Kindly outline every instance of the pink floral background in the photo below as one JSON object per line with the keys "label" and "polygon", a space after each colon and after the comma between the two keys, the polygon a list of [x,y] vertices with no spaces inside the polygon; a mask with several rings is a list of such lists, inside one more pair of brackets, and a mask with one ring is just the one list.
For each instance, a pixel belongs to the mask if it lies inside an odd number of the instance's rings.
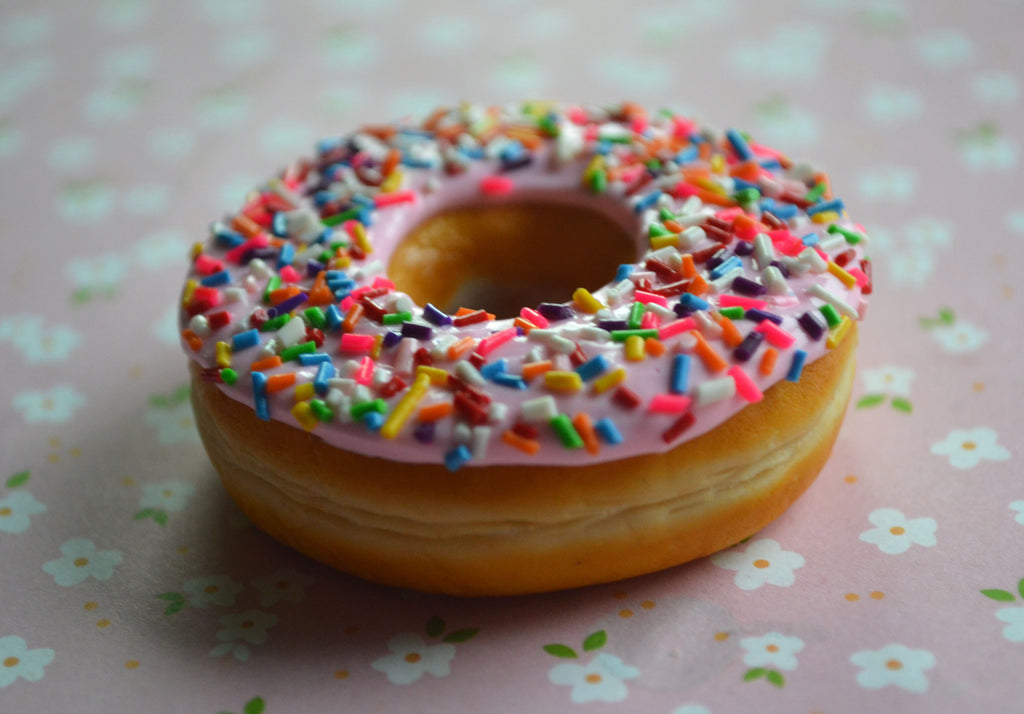
{"label": "pink floral background", "polygon": [[[1024,236],[1021,142],[1024,52],[1018,38],[1024,3],[824,0],[550,3],[504,0],[416,3],[403,0],[39,1],[8,0],[0,11],[0,359],[6,377],[0,381],[0,710],[51,711],[281,712],[361,711],[548,712],[582,709],[698,714],[742,712],[1010,711],[1021,706],[1024,664],[1024,496],[1019,323]],[[250,526],[225,495],[196,438],[175,330],[175,306],[189,244],[261,179],[324,135],[458,101],[503,102],[526,96],[600,103],[625,99],[686,111],[712,124],[737,127],[830,171],[838,195],[871,232],[877,285],[862,338],[855,396],[833,458],[813,487],[785,516],[745,543],[700,562],[627,582],[543,596],[467,601],[380,588],[326,569],[276,544]]]}

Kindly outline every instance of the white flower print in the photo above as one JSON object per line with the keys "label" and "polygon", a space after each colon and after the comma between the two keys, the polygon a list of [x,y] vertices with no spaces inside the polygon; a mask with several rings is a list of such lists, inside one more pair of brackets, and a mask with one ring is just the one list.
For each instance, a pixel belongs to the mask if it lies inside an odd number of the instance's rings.
{"label": "white flower print", "polygon": [[111,579],[115,567],[122,562],[122,552],[115,550],[98,550],[92,540],[82,538],[74,538],[66,541],[59,547],[63,557],[49,561],[42,566],[44,571],[53,576],[56,584],[66,587],[78,585],[90,577],[103,581]]}
{"label": "white flower print", "polygon": [[999,135],[978,135],[962,142],[960,149],[961,157],[968,167],[975,170],[992,169],[1007,171],[1016,167],[1019,151],[1019,146],[1017,141],[1011,137]]}
{"label": "white flower print", "polygon": [[912,248],[907,248],[889,256],[886,262],[894,285],[899,286],[922,286],[932,274],[935,266],[935,260],[930,253]]}
{"label": "white flower print", "polygon": [[226,615],[220,618],[219,622],[223,627],[217,632],[216,637],[223,642],[243,641],[253,645],[265,643],[267,636],[267,630],[277,624],[279,618],[272,613],[252,609],[244,612]]}
{"label": "white flower print", "polygon": [[861,670],[857,673],[857,681],[860,686],[870,689],[878,689],[890,685],[895,685],[911,692],[920,693],[927,691],[929,683],[925,671],[935,666],[936,660],[931,652],[921,649],[911,649],[901,644],[892,643],[878,650],[865,650],[854,653],[850,658],[851,662]]}
{"label": "white flower print", "polygon": [[235,605],[236,595],[243,590],[245,586],[226,575],[215,575],[191,579],[185,582],[182,589],[190,605],[197,608],[204,608],[209,605],[226,606]]}
{"label": "white flower print", "polygon": [[386,674],[391,684],[406,685],[419,681],[425,673],[436,677],[443,677],[450,674],[450,663],[455,654],[455,645],[444,643],[428,646],[420,635],[413,633],[403,633],[392,638],[387,645],[392,654],[377,659],[371,664],[372,668]]}
{"label": "white flower print", "polygon": [[77,225],[84,223],[94,223],[107,217],[114,207],[116,192],[113,187],[97,180],[72,180],[63,185],[57,194],[57,209],[60,216],[70,223]]}
{"label": "white flower print", "polygon": [[22,533],[29,528],[31,521],[31,516],[45,512],[47,508],[35,499],[29,491],[19,490],[11,493],[0,501],[0,532],[11,533]]}
{"label": "white flower print", "polygon": [[172,229],[154,232],[140,239],[132,248],[132,252],[137,263],[147,270],[156,270],[176,264],[187,252],[189,243],[183,231]]}
{"label": "white flower print", "polygon": [[692,704],[687,704],[676,708],[672,712],[672,714],[712,714],[711,710],[702,705]]}
{"label": "white flower print", "polygon": [[191,441],[198,441],[199,437],[195,424],[190,400],[186,399],[171,406],[155,408],[146,412],[145,417],[146,422],[156,428],[159,441],[164,444],[176,444]]}
{"label": "white flower print", "polygon": [[1013,73],[1005,71],[986,71],[974,75],[971,80],[972,90],[978,100],[986,103],[1013,104],[1017,102],[1019,93],[1016,79]]}
{"label": "white flower print", "polygon": [[77,347],[81,340],[81,336],[78,331],[67,325],[54,325],[49,330],[41,329],[32,333],[24,332],[11,339],[15,345],[22,353],[28,363],[38,363],[57,362],[65,360]]}
{"label": "white flower print", "polygon": [[188,498],[196,492],[194,486],[186,483],[175,481],[170,481],[157,484],[146,484],[142,486],[142,493],[139,504],[141,508],[151,508],[163,510],[169,512],[178,512],[184,509]]}
{"label": "white flower print", "polygon": [[936,545],[935,531],[938,526],[933,518],[921,518],[909,519],[900,511],[894,508],[883,508],[873,511],[867,518],[876,527],[863,532],[859,536],[860,540],[877,546],[885,554],[900,554],[906,552],[913,544],[929,547]]}
{"label": "white flower print", "polygon": [[958,321],[953,325],[938,327],[931,331],[932,336],[937,340],[942,348],[948,353],[954,354],[969,353],[977,350],[987,342],[989,335],[987,331],[968,322]]}
{"label": "white flower print", "polygon": [[711,559],[713,564],[722,568],[736,571],[734,582],[742,590],[753,590],[768,584],[789,588],[795,581],[795,570],[805,565],[805,559],[797,553],[783,550],[777,541],[765,538],[754,541],[743,551],[731,549],[717,553]]}
{"label": "white flower print", "polygon": [[746,652],[743,657],[744,664],[750,667],[790,671],[796,669],[797,665],[796,654],[804,648],[803,640],[794,636],[787,636],[777,632],[771,632],[759,637],[749,637],[741,639],[740,644]]}
{"label": "white flower print", "polygon": [[1008,624],[1002,631],[1003,637],[1011,642],[1024,642],[1024,605],[1018,605],[1000,609],[996,614],[996,618]]}
{"label": "white flower print", "polygon": [[122,253],[108,253],[100,255],[72,260],[65,267],[65,273],[73,285],[79,289],[102,290],[110,291],[116,288],[123,278],[128,268],[128,257]]}
{"label": "white flower print", "polygon": [[880,83],[869,86],[864,95],[864,108],[869,118],[880,125],[893,126],[914,121],[922,114],[924,106],[920,93],[913,89]]}
{"label": "white flower print", "polygon": [[863,374],[864,386],[865,391],[874,394],[882,394],[909,397],[911,392],[911,385],[916,373],[913,368],[890,365],[883,365],[876,368],[865,370]]}
{"label": "white flower print", "polygon": [[55,655],[54,650],[47,648],[29,649],[25,640],[18,636],[9,635],[0,638],[0,688],[4,688],[21,678],[33,683],[43,678],[45,667],[53,660]]}
{"label": "white flower print", "polygon": [[974,51],[973,43],[961,30],[950,28],[934,30],[917,38],[916,43],[918,53],[921,59],[925,64],[937,69],[945,69],[963,65],[972,58]]}
{"label": "white flower print", "polygon": [[792,22],[778,25],[765,39],[776,51],[767,54],[758,46],[742,40],[735,43],[730,52],[732,65],[746,76],[796,80],[812,79],[820,74],[830,42],[829,33],[824,26],[807,22]]}
{"label": "white flower print", "polygon": [[69,420],[75,412],[85,404],[85,399],[74,387],[66,385],[59,385],[47,390],[27,390],[15,394],[12,400],[13,407],[22,413],[22,418],[28,423],[37,423],[44,422],[57,423]]}
{"label": "white flower print", "polygon": [[251,584],[260,592],[260,605],[264,607],[270,607],[281,601],[292,602],[300,602],[305,599],[305,588],[315,582],[314,578],[299,573],[290,569],[281,569],[270,575],[254,579]]}
{"label": "white flower print", "polygon": [[917,177],[916,172],[911,168],[896,166],[885,166],[862,172],[859,178],[859,188],[862,195],[869,201],[890,202],[906,202],[913,198],[916,191]]}
{"label": "white flower print", "polygon": [[1019,501],[1014,501],[1009,504],[1010,509],[1016,512],[1015,519],[1017,523],[1024,525],[1024,500],[1017,500]]}
{"label": "white flower print", "polygon": [[0,321],[0,339],[8,339],[14,341],[22,339],[29,339],[43,330],[44,322],[44,317],[37,315],[21,314],[8,317]]}
{"label": "white flower print", "polygon": [[910,245],[922,250],[937,248],[945,248],[950,246],[953,236],[953,226],[947,221],[932,217],[925,217],[914,220],[904,226],[904,233]]}
{"label": "white flower print", "polygon": [[572,687],[571,700],[575,703],[584,703],[592,701],[615,702],[624,700],[628,694],[628,688],[624,681],[640,676],[639,670],[622,662],[620,658],[606,653],[597,653],[590,662],[585,665],[570,663],[555,664],[549,672],[549,680],[554,684]]}
{"label": "white flower print", "polygon": [[994,430],[988,427],[979,427],[967,430],[957,429],[952,431],[941,441],[934,443],[931,447],[931,453],[940,456],[946,456],[949,460],[951,466],[958,469],[968,469],[977,465],[983,460],[1001,461],[1008,460],[1011,455],[1009,451],[998,443],[998,435]]}

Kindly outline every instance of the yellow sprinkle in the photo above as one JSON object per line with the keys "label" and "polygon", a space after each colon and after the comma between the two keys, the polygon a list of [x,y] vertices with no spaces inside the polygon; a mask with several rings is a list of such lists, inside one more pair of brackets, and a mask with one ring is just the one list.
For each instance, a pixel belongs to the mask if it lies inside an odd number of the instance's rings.
{"label": "yellow sprinkle", "polygon": [[594,380],[593,385],[594,392],[598,394],[602,393],[619,385],[626,378],[626,370],[620,367],[612,371],[607,373]]}
{"label": "yellow sprinkle", "polygon": [[650,238],[650,245],[653,250],[657,250],[669,246],[676,247],[678,244],[678,234],[670,234],[672,235],[654,236]]}
{"label": "yellow sprinkle", "polygon": [[416,372],[417,377],[424,375],[429,378],[429,382],[437,386],[446,386],[449,375],[447,371],[440,368],[423,365],[419,365]]}
{"label": "yellow sprinkle", "polygon": [[370,351],[370,357],[374,360],[379,359],[382,348],[383,335],[379,334],[375,336],[373,345]]}
{"label": "yellow sprinkle", "polygon": [[186,282],[182,298],[182,305],[187,306],[194,294],[195,289],[198,287],[198,282],[194,279],[189,278]]}
{"label": "yellow sprinkle", "polygon": [[221,341],[217,341],[215,348],[215,357],[218,367],[225,368],[229,368],[231,365],[231,347],[229,343]]}
{"label": "yellow sprinkle", "polygon": [[576,289],[573,294],[573,300],[582,311],[589,314],[593,314],[606,307],[586,289],[581,287]]}
{"label": "yellow sprinkle", "polygon": [[402,186],[403,175],[400,169],[396,168],[381,184],[380,190],[385,193],[398,190]]}
{"label": "yellow sprinkle", "polygon": [[822,224],[827,223],[833,223],[840,220],[840,214],[834,211],[826,211],[824,212],[816,213],[810,217],[814,223]]}
{"label": "yellow sprinkle", "polygon": [[631,335],[626,340],[624,346],[625,356],[628,361],[641,361],[645,359],[646,353],[644,339],[637,335]]}
{"label": "yellow sprinkle", "polygon": [[303,401],[294,405],[291,411],[292,414],[302,427],[307,431],[311,431],[318,425],[318,419],[313,413],[308,401]]}
{"label": "yellow sprinkle", "polygon": [[370,254],[372,251],[372,247],[368,238],[364,224],[355,221],[352,226],[352,234],[356,243],[366,254]]}
{"label": "yellow sprinkle", "polygon": [[544,374],[545,386],[550,389],[557,391],[562,391],[566,392],[577,391],[582,388],[583,383],[580,375],[573,371],[550,370]]}
{"label": "yellow sprinkle", "polygon": [[419,373],[414,380],[413,384],[391,412],[381,428],[380,433],[384,438],[393,439],[397,436],[403,426],[427,392],[431,383],[431,377],[424,373]]}
{"label": "yellow sprinkle", "polygon": [[724,156],[721,154],[715,154],[711,157],[710,164],[710,168],[713,173],[723,173],[726,165]]}
{"label": "yellow sprinkle", "polygon": [[191,258],[194,259],[200,255],[203,251],[203,244],[200,242],[196,242],[192,244],[190,254],[191,252]]}
{"label": "yellow sprinkle", "polygon": [[332,268],[342,269],[351,266],[351,257],[347,254],[341,254],[343,255],[336,256],[331,260],[331,264]]}
{"label": "yellow sprinkle", "polygon": [[845,337],[850,328],[852,322],[849,317],[844,315],[839,325],[830,331],[829,335],[826,341],[826,345],[829,349],[833,349],[840,344]]}
{"label": "yellow sprinkle", "polygon": [[856,284],[856,279],[851,274],[834,262],[830,261],[828,264],[828,271],[836,277],[848,288],[853,288]]}
{"label": "yellow sprinkle", "polygon": [[296,385],[294,392],[295,402],[303,402],[312,399],[315,395],[314,385],[310,382]]}
{"label": "yellow sprinkle", "polygon": [[594,156],[583,173],[583,180],[585,184],[594,173],[604,168],[604,157],[598,154]]}
{"label": "yellow sprinkle", "polygon": [[726,189],[718,183],[709,179],[701,177],[696,177],[691,181],[700,187],[719,195],[726,195]]}

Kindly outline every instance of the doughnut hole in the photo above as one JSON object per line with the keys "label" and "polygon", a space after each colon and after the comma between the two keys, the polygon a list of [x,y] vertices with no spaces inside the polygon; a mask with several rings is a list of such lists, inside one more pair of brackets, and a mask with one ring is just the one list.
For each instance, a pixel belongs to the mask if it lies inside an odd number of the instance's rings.
{"label": "doughnut hole", "polygon": [[533,307],[542,302],[567,302],[579,286],[593,291],[613,280],[619,264],[637,262],[640,253],[634,239],[621,222],[593,208],[575,205],[548,203],[512,203],[508,204],[463,206],[445,210],[422,221],[406,234],[393,252],[388,268],[389,278],[421,306],[429,302],[451,314],[461,307],[488,310],[499,319],[516,317],[523,306]]}

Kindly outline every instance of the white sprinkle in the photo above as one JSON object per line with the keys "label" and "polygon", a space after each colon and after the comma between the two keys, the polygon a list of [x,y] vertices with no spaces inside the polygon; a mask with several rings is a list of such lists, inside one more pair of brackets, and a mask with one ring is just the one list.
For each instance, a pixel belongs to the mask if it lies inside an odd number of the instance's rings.
{"label": "white sprinkle", "polygon": [[810,247],[801,251],[798,256],[798,260],[803,264],[807,266],[808,270],[813,274],[822,274],[828,270],[828,264],[817,251]]}
{"label": "white sprinkle", "polygon": [[721,294],[727,292],[731,287],[733,280],[744,272],[742,267],[737,266],[725,274],[714,280],[710,281],[710,285],[716,293]]}
{"label": "white sprinkle", "polygon": [[352,404],[350,398],[338,389],[330,389],[325,397],[325,401],[332,409],[336,417],[340,422],[347,423],[352,422],[352,417],[350,411]]}
{"label": "white sprinkle", "polygon": [[356,384],[355,380],[350,378],[335,377],[328,380],[328,387],[332,390],[337,390],[346,396],[350,396],[353,394]]}
{"label": "white sprinkle", "polygon": [[553,396],[549,395],[545,395],[522,403],[521,407],[524,420],[531,423],[547,423],[558,414],[557,407]]}
{"label": "white sprinkle", "polygon": [[486,385],[486,381],[474,365],[464,359],[456,363],[455,370],[456,375],[465,382],[473,386],[482,387]]}
{"label": "white sprinkle", "polygon": [[306,330],[306,325],[301,317],[294,316],[283,326],[277,330],[277,336],[284,346],[289,347],[296,345],[305,340]]}
{"label": "white sprinkle", "polygon": [[654,302],[646,303],[646,310],[653,313],[662,319],[662,320],[675,319],[676,316],[673,310]]}
{"label": "white sprinkle", "polygon": [[249,262],[248,267],[251,275],[263,279],[269,278],[273,271],[269,268],[263,260],[259,258],[254,258]]}
{"label": "white sprinkle", "polygon": [[246,290],[237,286],[230,286],[223,289],[224,301],[227,304],[234,304],[243,301],[246,295]]}
{"label": "white sprinkle", "polygon": [[383,262],[379,260],[374,260],[353,271],[353,279],[357,280],[362,280],[383,273],[385,269]]}
{"label": "white sprinkle", "polygon": [[394,362],[393,364],[395,373],[402,375],[412,375],[414,361],[413,357],[417,347],[417,340],[410,337],[405,337],[399,343],[396,348]]}
{"label": "white sprinkle", "polygon": [[354,404],[360,404],[367,401],[370,401],[373,397],[369,389],[366,385],[359,384],[357,383],[353,389],[352,400]]}
{"label": "white sprinkle", "polygon": [[485,459],[489,443],[492,433],[492,428],[487,426],[480,425],[473,427],[470,445],[470,450],[474,459]]}
{"label": "white sprinkle", "polygon": [[388,383],[392,378],[391,368],[378,363],[375,368],[372,380],[372,384],[374,388],[379,389]]}
{"label": "white sprinkle", "polygon": [[736,391],[736,386],[733,377],[729,376],[719,378],[700,383],[693,388],[695,403],[698,406],[702,406],[720,401],[734,396]]}
{"label": "white sprinkle", "polygon": [[697,324],[699,331],[709,339],[718,339],[722,334],[723,328],[709,316],[707,312],[703,310],[693,312],[692,317]]}
{"label": "white sprinkle", "polygon": [[[602,343],[610,341],[611,337],[609,332],[599,327],[591,325],[587,325],[580,328],[579,333],[579,339],[587,341]],[[669,313],[675,315],[670,309]]]}
{"label": "white sprinkle", "polygon": [[276,355],[280,352],[281,348],[280,342],[277,339],[271,338],[260,350],[258,354],[260,359]]}
{"label": "white sprinkle", "polygon": [[843,300],[819,284],[814,284],[806,290],[807,294],[817,297],[832,305],[841,313],[853,319],[858,319],[858,314],[856,310]]}
{"label": "white sprinkle", "polygon": [[189,327],[198,337],[207,337],[211,332],[206,316],[196,314],[190,321]]}
{"label": "white sprinkle", "polygon": [[775,254],[774,247],[770,238],[766,233],[758,233],[753,242],[754,249],[753,252],[754,259],[758,269],[763,271],[775,258]]}
{"label": "white sprinkle", "polygon": [[464,422],[458,422],[453,429],[452,438],[458,444],[469,444],[472,438],[472,431],[469,425]]}
{"label": "white sprinkle", "polygon": [[499,423],[505,420],[509,409],[507,403],[494,401],[488,406],[488,421],[492,423]]}
{"label": "white sprinkle", "polygon": [[768,265],[761,273],[762,282],[766,287],[770,295],[785,295],[789,293],[789,287],[781,271],[775,266]]}
{"label": "white sprinkle", "polygon": [[[679,235],[678,242],[681,248],[688,250],[693,248],[702,241],[706,239],[706,234],[703,228],[697,225],[692,225],[684,230]],[[703,221],[703,216],[701,216],[699,221]]]}
{"label": "white sprinkle", "polygon": [[[447,333],[438,337],[431,348],[431,356],[436,360],[447,359],[447,354],[449,347],[455,343],[458,339],[453,333]],[[413,338],[404,338],[408,340]]]}

